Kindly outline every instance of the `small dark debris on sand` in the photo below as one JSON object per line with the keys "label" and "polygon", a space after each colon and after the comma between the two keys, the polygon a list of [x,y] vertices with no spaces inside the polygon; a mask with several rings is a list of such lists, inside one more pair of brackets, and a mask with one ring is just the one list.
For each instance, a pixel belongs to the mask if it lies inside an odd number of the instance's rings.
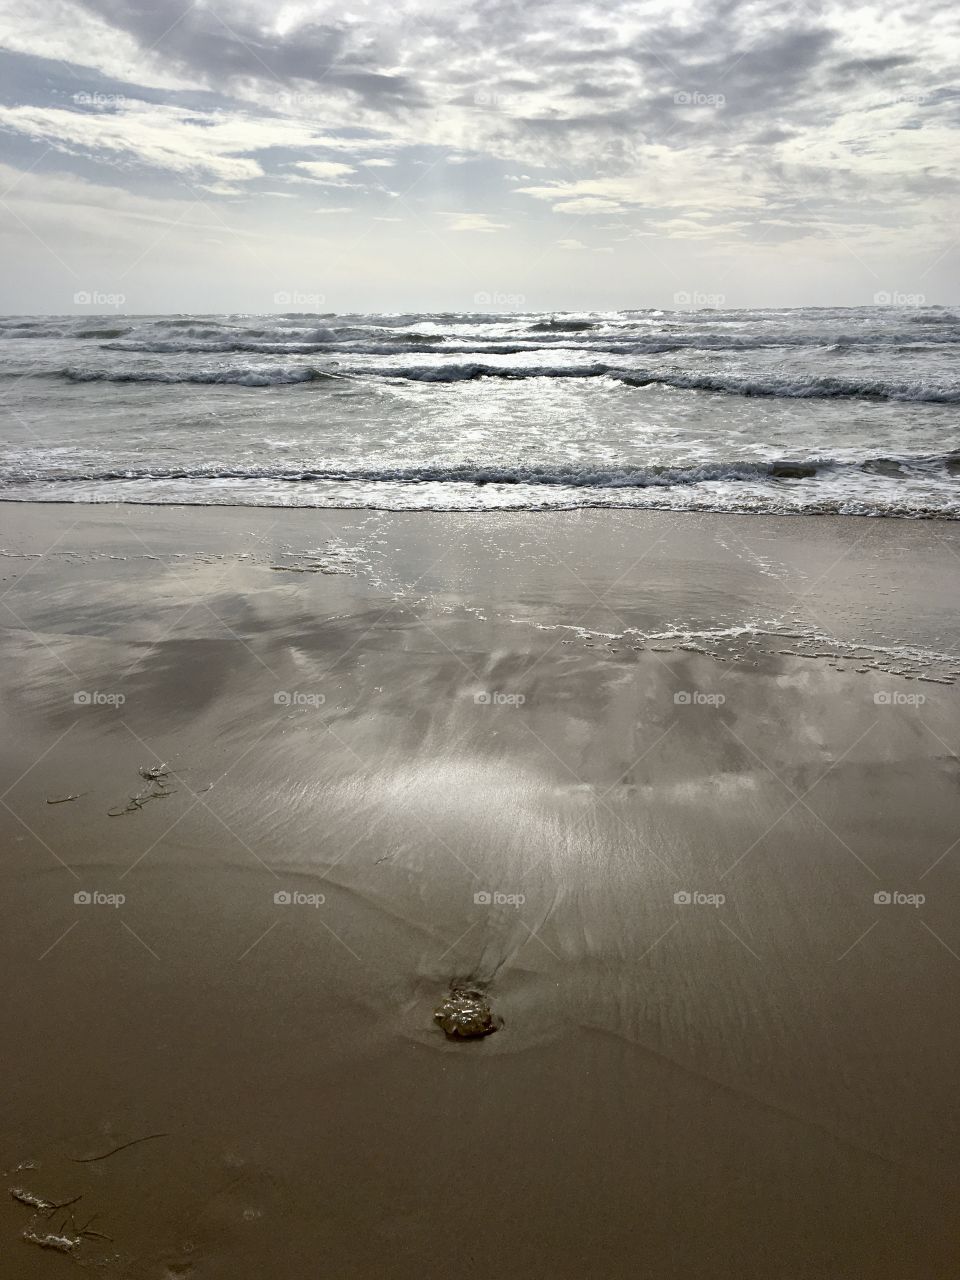
{"label": "small dark debris on sand", "polygon": [[45,1212],[54,1208],[53,1202],[48,1201],[41,1197],[20,1187],[10,1188],[10,1194],[13,1199],[36,1210]]}
{"label": "small dark debris on sand", "polygon": [[148,785],[135,795],[130,797],[126,805],[115,807],[108,811],[108,816],[117,817],[139,811],[148,801],[164,798],[177,793],[169,788],[168,781],[170,769],[166,762],[152,766],[140,766],[138,771],[140,776]]}
{"label": "small dark debris on sand", "polygon": [[138,770],[140,777],[147,781],[158,782],[165,780],[169,775],[170,771],[169,766],[165,763],[160,763],[153,766],[139,766]]}
{"label": "small dark debris on sand", "polygon": [[470,988],[453,986],[448,994],[435,1009],[434,1018],[450,1039],[480,1038],[496,1031],[499,1025],[494,1019],[488,1000],[481,992]]}
{"label": "small dark debris on sand", "polygon": [[39,1247],[65,1253],[71,1253],[86,1239],[112,1240],[110,1236],[91,1228],[92,1222],[96,1220],[97,1214],[92,1215],[83,1225],[78,1227],[72,1210],[62,1221],[58,1230],[43,1230],[38,1226],[41,1221],[49,1221],[57,1212],[75,1205],[84,1197],[77,1195],[65,1201],[54,1202],[20,1187],[10,1187],[10,1194],[13,1199],[35,1211],[29,1226],[22,1233],[23,1240]]}
{"label": "small dark debris on sand", "polygon": [[67,1208],[77,1203],[82,1199],[82,1195],[75,1196],[65,1201],[57,1202],[50,1201],[21,1187],[12,1187],[9,1192],[12,1198],[25,1205],[50,1216],[57,1210]]}
{"label": "small dark debris on sand", "polygon": [[72,1252],[80,1243],[80,1238],[63,1234],[48,1232],[38,1232],[32,1228],[23,1232],[23,1238],[26,1242],[35,1244],[42,1248],[51,1249],[66,1253]]}

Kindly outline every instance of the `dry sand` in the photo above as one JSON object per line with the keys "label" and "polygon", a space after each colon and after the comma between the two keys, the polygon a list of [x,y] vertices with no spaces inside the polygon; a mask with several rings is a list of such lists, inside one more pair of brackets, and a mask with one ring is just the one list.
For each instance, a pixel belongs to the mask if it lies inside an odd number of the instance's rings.
{"label": "dry sand", "polygon": [[[960,538],[957,526],[854,519],[685,516],[627,512],[499,516],[6,505],[2,506],[2,912],[6,1060],[0,1159],[8,1184],[59,1202],[82,1194],[73,1214],[112,1239],[85,1238],[75,1255],[105,1275],[150,1280],[311,1280],[315,1277],[630,1277],[639,1280],[941,1280],[960,1271],[956,1006],[960,982],[960,693],[955,685]],[[453,978],[483,984],[503,1027],[480,1042],[449,1043],[430,1016]],[[11,1277],[62,1275],[71,1262],[20,1240],[32,1210],[3,1194],[0,1237]],[[110,818],[150,785],[137,770],[167,762],[169,794]],[[165,1134],[87,1164],[77,1162],[149,1134]],[[124,895],[122,904],[75,902],[75,894]],[[926,899],[875,903],[878,891]]]}

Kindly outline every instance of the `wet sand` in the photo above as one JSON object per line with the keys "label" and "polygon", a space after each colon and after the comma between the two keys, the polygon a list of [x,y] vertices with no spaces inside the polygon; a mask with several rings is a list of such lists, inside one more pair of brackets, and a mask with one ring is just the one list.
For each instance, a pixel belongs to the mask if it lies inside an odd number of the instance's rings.
{"label": "wet sand", "polygon": [[[2,504],[2,856],[0,891],[7,1055],[0,1158],[8,1186],[73,1205],[76,1226],[97,1215],[75,1256],[111,1275],[148,1280],[410,1276],[895,1280],[956,1275],[960,1263],[956,1005],[960,982],[960,698],[956,601],[960,584],[960,527],[923,522],[593,512],[510,516]],[[479,1042],[450,1043],[431,1017],[452,979],[481,984],[503,1026]],[[26,1280],[63,1272],[70,1261],[20,1240],[32,1210],[5,1194],[0,1209],[3,1251]],[[167,786],[156,787],[137,772],[167,763]],[[66,1209],[43,1226],[72,1229]]]}

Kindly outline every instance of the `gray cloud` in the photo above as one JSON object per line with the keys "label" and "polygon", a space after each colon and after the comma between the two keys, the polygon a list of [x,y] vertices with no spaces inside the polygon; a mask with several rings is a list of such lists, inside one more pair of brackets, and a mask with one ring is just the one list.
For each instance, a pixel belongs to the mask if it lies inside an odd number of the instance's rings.
{"label": "gray cloud", "polygon": [[[830,255],[841,235],[887,257],[950,243],[956,130],[960,126],[957,15],[946,0],[865,0],[854,15],[833,0],[698,0],[671,10],[655,0],[397,0],[388,8],[371,0],[317,0],[281,9],[264,0],[215,0],[215,7],[174,0],[24,0],[16,23],[0,24],[0,71],[10,69],[0,110],[0,157],[37,178],[56,173],[162,200],[189,191],[291,230],[309,212],[308,245],[321,209],[351,210],[368,225],[389,221],[409,238],[445,236],[463,260],[465,243],[483,242],[523,264],[540,242],[608,249],[612,224],[622,246],[695,246],[705,260],[737,246],[793,244],[795,251]],[[336,204],[325,203],[320,183],[336,186]],[[32,211],[41,200],[32,177]],[[116,103],[89,102],[100,93]]]}
{"label": "gray cloud", "polygon": [[130,36],[144,49],[185,69],[203,74],[216,88],[227,89],[242,79],[274,81],[280,88],[292,81],[324,87],[331,93],[346,92],[377,108],[390,109],[423,101],[418,85],[406,76],[383,72],[383,58],[371,34],[360,35],[343,25],[332,23],[304,23],[283,37],[230,12],[225,18],[216,10],[189,4],[177,18],[153,0],[78,0],[84,8]]}

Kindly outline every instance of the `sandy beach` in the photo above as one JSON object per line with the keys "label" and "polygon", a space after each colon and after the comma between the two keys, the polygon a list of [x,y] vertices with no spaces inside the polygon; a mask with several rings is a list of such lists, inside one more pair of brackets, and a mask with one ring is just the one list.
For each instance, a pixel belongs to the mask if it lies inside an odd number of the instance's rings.
{"label": "sandy beach", "polygon": [[[68,1232],[97,1215],[75,1255],[101,1274],[141,1280],[334,1277],[641,1277],[645,1280],[940,1280],[960,1267],[953,1193],[960,1172],[955,1009],[960,976],[960,696],[955,603],[960,585],[960,528],[937,522],[626,511],[466,514],[8,504],[2,506],[2,934],[7,1065],[0,1157],[7,1185],[53,1204],[83,1198],[48,1218],[9,1194],[0,1203],[3,1250],[24,1280],[65,1273],[69,1260],[20,1240],[34,1219]],[[483,988],[502,1026],[485,1039],[456,1044],[433,1023],[432,1010],[455,980]]]}

